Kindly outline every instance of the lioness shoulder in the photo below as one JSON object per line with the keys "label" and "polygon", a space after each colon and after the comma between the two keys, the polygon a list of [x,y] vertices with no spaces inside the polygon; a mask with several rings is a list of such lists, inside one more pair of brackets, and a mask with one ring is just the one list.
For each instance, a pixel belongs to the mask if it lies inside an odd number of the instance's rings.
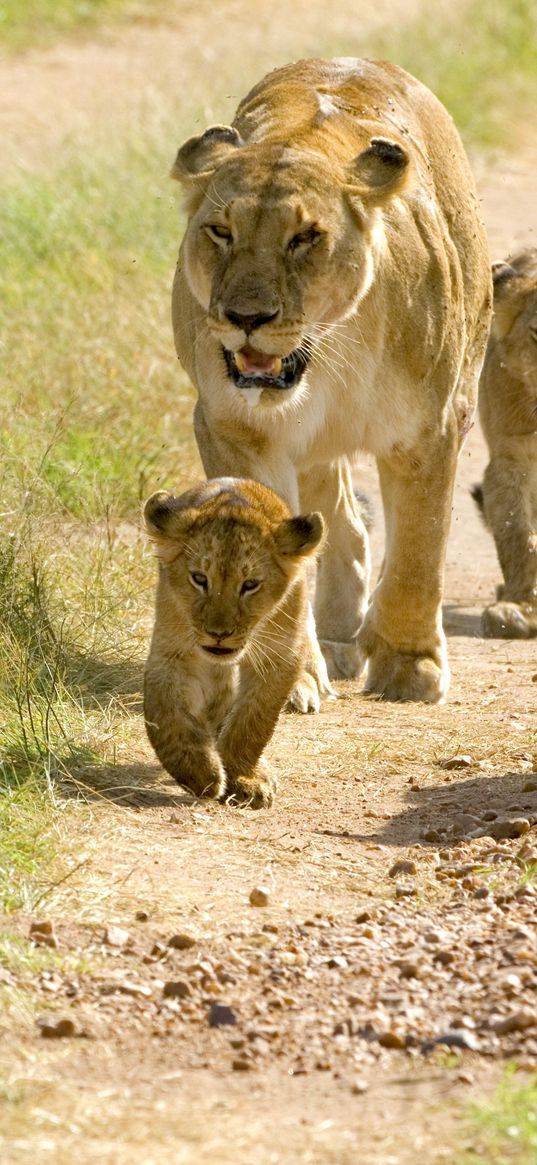
{"label": "lioness shoulder", "polygon": [[148,736],[163,766],[178,782],[200,796],[229,797],[258,806],[272,803],[275,781],[261,757],[302,666],[307,636],[306,559],[316,551],[324,533],[319,513],[292,517],[287,506],[271,489],[252,481],[223,478],[198,484],[179,497],[162,490],[149,498],[144,509],[146,528],[155,545],[159,566],[155,622],[144,682],[144,710]]}

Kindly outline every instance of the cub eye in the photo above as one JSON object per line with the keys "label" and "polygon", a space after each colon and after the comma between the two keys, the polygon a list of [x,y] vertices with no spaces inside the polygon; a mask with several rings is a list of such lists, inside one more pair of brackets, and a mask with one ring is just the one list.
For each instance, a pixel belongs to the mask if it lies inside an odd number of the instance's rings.
{"label": "cub eye", "polygon": [[322,238],[322,232],[317,228],[313,226],[299,232],[292,237],[288,244],[288,250],[293,252],[300,248],[310,247],[316,244]]}
{"label": "cub eye", "polygon": [[231,230],[223,224],[206,224],[205,229],[210,238],[218,244],[225,243],[231,241],[232,235]]}
{"label": "cub eye", "polygon": [[208,580],[206,575],[200,572],[195,571],[190,573],[190,579],[194,586],[198,589],[204,592],[208,591]]}
{"label": "cub eye", "polygon": [[260,581],[256,579],[246,579],[242,584],[240,594],[253,593],[259,589],[261,585]]}

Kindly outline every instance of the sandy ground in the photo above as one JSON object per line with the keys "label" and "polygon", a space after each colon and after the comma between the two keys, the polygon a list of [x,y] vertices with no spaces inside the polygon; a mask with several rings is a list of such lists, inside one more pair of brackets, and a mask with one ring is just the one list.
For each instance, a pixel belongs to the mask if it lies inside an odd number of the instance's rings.
{"label": "sandy ground", "polygon": [[[489,979],[437,971],[422,942],[427,929],[439,930],[449,952],[470,951],[472,925],[503,935],[510,917],[523,932],[529,899],[514,898],[520,839],[496,847],[467,838],[472,823],[488,811],[534,818],[537,792],[523,788],[537,765],[535,644],[484,641],[479,636],[479,610],[492,598],[499,575],[493,544],[479,521],[468,491],[487,463],[483,439],[474,427],[461,458],[446,572],[445,619],[452,671],[452,688],[444,707],[394,706],[365,699],[356,683],[341,684],[318,718],[282,717],[268,753],[281,778],[275,809],[257,814],[197,803],[171,788],[143,741],[131,763],[110,773],[110,812],[103,811],[100,873],[126,882],[122,909],[110,920],[130,932],[119,948],[103,942],[100,917],[77,929],[62,917],[55,923],[61,948],[90,950],[103,964],[97,978],[37,988],[47,998],[56,991],[59,1013],[93,1038],[44,1041],[38,1034],[10,1035],[0,1059],[8,1074],[4,1148],[9,1163],[52,1162],[212,1165],[324,1164],[401,1165],[455,1161],[455,1149],[468,1140],[460,1125],[461,1104],[489,1088],[505,1056],[515,1052],[531,1066],[534,1040],[488,1041],[492,1022],[483,1002],[489,994],[500,1016],[526,1007],[526,993],[535,989],[535,952],[515,958],[512,934],[491,958]],[[218,57],[220,33],[234,19],[247,62],[260,38],[241,5],[230,0],[213,12],[192,7],[179,25],[133,28],[88,44],[66,46],[0,64],[0,118],[5,166],[39,166],[39,150],[50,151],[114,111],[134,110],[140,96],[163,102],[180,77],[187,84]],[[501,159],[476,167],[493,256],[501,258],[520,243],[535,241],[535,142],[524,157]],[[293,5],[276,0],[266,14],[255,13],[265,30],[264,55],[271,61],[294,55],[288,45],[311,49],[327,23],[325,0]],[[427,1055],[426,1040],[461,1027],[478,1035],[447,1067],[445,1053]],[[477,870],[450,873],[450,865],[491,861],[503,850],[507,873],[493,881],[487,915],[478,891],[492,883]],[[407,949],[421,968],[414,987],[394,985],[392,965]],[[189,984],[187,998],[165,1013],[160,1005],[163,983],[176,978]],[[206,1017],[214,999],[231,1007],[238,1022],[232,1028],[210,1029]],[[360,8],[362,25],[382,24],[395,5],[381,2]],[[113,788],[129,781],[140,790],[131,809],[115,807]],[[196,941],[188,957],[165,946],[173,932],[185,932]],[[383,1046],[377,1036],[384,1031],[417,1032],[416,1042]],[[526,968],[519,985],[499,989],[514,961]],[[270,901],[263,910],[249,905],[249,892],[266,885]],[[446,771],[440,762],[459,753],[469,757],[467,768]],[[378,494],[373,467],[364,463],[359,484]],[[113,978],[147,987],[146,994],[109,988]],[[383,549],[379,500],[373,550],[377,564]],[[356,19],[345,3],[334,19],[340,31]],[[399,858],[416,868],[395,879],[388,872]],[[367,954],[360,946],[364,912],[371,932]],[[274,32],[278,17],[287,22],[287,47]],[[352,1012],[355,1026],[336,1032]],[[412,891],[397,900],[396,883]],[[146,923],[134,918],[140,908],[149,914]],[[220,106],[207,115],[227,116]]]}

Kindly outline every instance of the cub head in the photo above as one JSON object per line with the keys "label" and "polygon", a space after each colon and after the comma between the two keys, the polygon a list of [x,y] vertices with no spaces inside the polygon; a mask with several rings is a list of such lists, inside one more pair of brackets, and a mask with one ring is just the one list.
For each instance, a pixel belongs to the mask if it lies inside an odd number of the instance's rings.
{"label": "cub head", "polygon": [[526,383],[529,390],[535,395],[537,387],[537,248],[524,250],[509,262],[498,262],[493,265],[494,313],[492,327],[492,341],[501,346],[501,357],[506,366]]}
{"label": "cub head", "polygon": [[366,145],[351,161],[328,117],[327,126],[315,131],[314,115],[312,133],[299,145],[289,145],[281,135],[280,140],[245,142],[234,127],[214,126],[186,142],[179,151],[172,173],[184,186],[189,219],[182,250],[184,271],[192,294],[204,310],[209,331],[220,346],[223,373],[238,390],[257,388],[262,392],[260,403],[267,406],[289,402],[307,379],[306,373],[317,347],[333,328],[351,315],[371,284],[380,223],[379,209],[397,195],[406,181],[409,156],[398,142],[365,134]]}
{"label": "cub head", "polygon": [[323,537],[323,519],[316,513],[292,518],[286,506],[273,491],[255,482],[229,478],[222,478],[198,484],[179,497],[162,490],[151,496],[143,508],[146,529],[155,546],[160,565],[161,596],[166,606],[166,619],[173,642],[174,626],[184,646],[225,662],[234,662],[240,657],[257,625],[272,612],[302,569],[305,559],[316,551]]}

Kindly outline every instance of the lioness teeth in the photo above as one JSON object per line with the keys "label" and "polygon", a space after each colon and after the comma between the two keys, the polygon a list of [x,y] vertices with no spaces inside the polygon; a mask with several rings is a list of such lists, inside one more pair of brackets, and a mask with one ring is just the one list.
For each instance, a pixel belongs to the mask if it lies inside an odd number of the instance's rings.
{"label": "lioness teeth", "polygon": [[278,356],[273,356],[250,349],[243,349],[234,353],[234,359],[237,369],[241,374],[258,375],[270,375],[276,377],[280,375],[282,368],[282,358]]}

